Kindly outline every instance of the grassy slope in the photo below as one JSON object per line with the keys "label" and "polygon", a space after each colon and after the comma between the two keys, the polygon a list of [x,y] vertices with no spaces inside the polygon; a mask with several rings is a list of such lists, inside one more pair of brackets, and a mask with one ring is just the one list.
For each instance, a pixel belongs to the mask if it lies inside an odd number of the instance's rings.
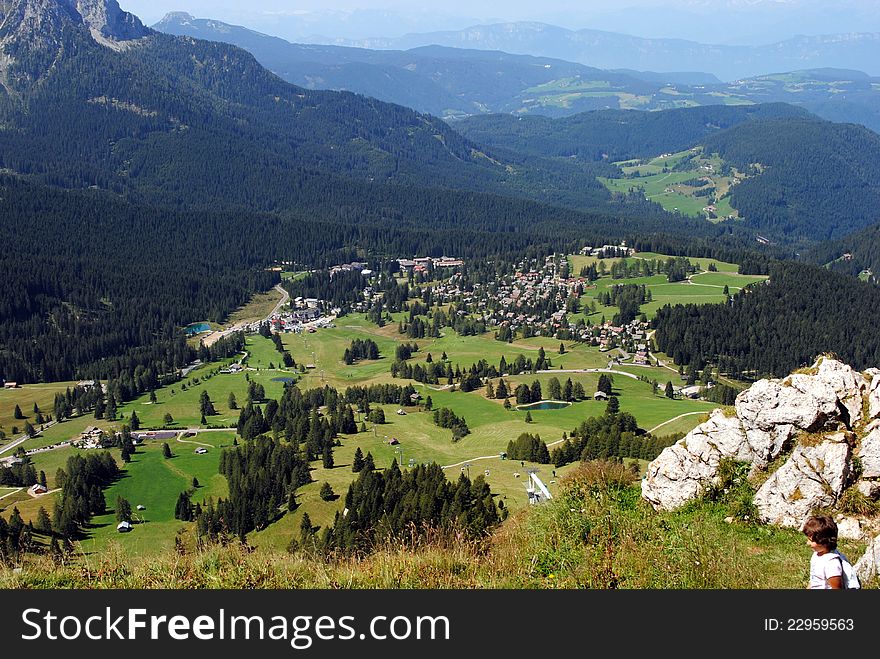
{"label": "grassy slope", "polygon": [[[697,502],[673,513],[656,513],[640,499],[638,483],[622,488],[598,484],[596,478],[575,470],[560,496],[546,505],[516,515],[483,544],[433,543],[415,550],[392,544],[365,558],[290,555],[266,546],[260,553],[245,553],[237,545],[179,556],[173,553],[133,559],[124,551],[109,551],[98,560],[87,556],[58,567],[45,557],[28,556],[18,572],[0,566],[0,588],[373,588],[660,588],[803,588],[807,582],[810,551],[799,531],[723,520],[731,513],[725,505]],[[844,541],[841,549],[855,559],[864,549],[863,543]]]}

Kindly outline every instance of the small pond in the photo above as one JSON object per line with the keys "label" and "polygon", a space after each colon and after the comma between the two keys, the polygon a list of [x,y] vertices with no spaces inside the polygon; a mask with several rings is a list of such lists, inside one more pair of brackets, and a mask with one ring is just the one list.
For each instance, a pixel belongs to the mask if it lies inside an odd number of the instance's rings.
{"label": "small pond", "polygon": [[571,402],[557,401],[541,401],[539,402],[526,405],[519,405],[515,408],[520,411],[527,410],[550,410],[563,409],[571,406]]}
{"label": "small pond", "polygon": [[292,377],[277,377],[272,379],[273,382],[281,382],[286,384],[289,383],[293,383],[297,380],[296,379]]}
{"label": "small pond", "polygon": [[199,323],[194,323],[187,326],[184,331],[187,336],[193,336],[200,333],[207,332],[211,329],[209,324],[205,322]]}

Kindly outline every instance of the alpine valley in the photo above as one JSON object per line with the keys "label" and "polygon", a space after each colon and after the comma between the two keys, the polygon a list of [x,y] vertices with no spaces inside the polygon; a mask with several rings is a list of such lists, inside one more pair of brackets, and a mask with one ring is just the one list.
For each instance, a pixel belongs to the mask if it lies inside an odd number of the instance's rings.
{"label": "alpine valley", "polygon": [[112,0],[0,0],[0,379],[0,588],[231,588],[546,588],[801,588],[805,545],[797,527],[816,509],[835,515],[865,587],[877,586],[880,557],[880,473],[877,466],[880,297],[880,84],[867,74],[819,58],[807,68],[726,82],[694,65],[651,74],[622,61],[595,67],[541,54],[459,49],[457,44],[369,43],[386,49],[296,43],[175,11],[151,29]]}

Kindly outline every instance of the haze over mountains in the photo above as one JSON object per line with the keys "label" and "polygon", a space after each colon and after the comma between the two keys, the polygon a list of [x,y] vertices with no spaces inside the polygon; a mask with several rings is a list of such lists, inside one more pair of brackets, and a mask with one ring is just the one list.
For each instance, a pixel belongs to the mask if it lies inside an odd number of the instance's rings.
{"label": "haze over mountains", "polygon": [[817,69],[770,75],[724,84],[711,74],[698,72],[649,72],[624,69],[609,71],[557,59],[484,50],[438,46],[423,46],[409,50],[382,50],[292,43],[237,26],[178,12],[168,15],[153,27],[163,32],[231,43],[250,51],[263,65],[288,81],[307,88],[348,90],[403,105],[444,118],[495,112],[564,116],[595,109],[627,109],[654,110],[701,105],[785,102],[799,105],[827,119],[860,123],[880,131],[880,78],[871,78],[859,70]]}
{"label": "haze over mountains", "polygon": [[873,75],[880,75],[880,33],[874,32],[800,36],[760,46],[718,45],[678,39],[646,38],[590,29],[573,30],[535,22],[519,22],[474,26],[463,30],[410,34],[395,38],[377,38],[333,41],[338,45],[380,49],[408,49],[428,45],[503,51],[511,53],[550,57],[581,63],[600,68],[620,68],[679,71],[694,70],[697,61],[700,69],[727,81],[774,72],[823,67],[861,69]]}

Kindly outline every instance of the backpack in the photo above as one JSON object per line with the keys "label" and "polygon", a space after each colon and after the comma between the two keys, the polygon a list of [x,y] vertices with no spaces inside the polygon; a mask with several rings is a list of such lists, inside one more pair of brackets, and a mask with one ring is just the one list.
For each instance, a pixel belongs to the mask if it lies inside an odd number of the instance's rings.
{"label": "backpack", "polygon": [[836,550],[836,553],[841,562],[844,588],[847,589],[860,589],[861,587],[859,579],[852,564],[849,561],[843,554]]}

